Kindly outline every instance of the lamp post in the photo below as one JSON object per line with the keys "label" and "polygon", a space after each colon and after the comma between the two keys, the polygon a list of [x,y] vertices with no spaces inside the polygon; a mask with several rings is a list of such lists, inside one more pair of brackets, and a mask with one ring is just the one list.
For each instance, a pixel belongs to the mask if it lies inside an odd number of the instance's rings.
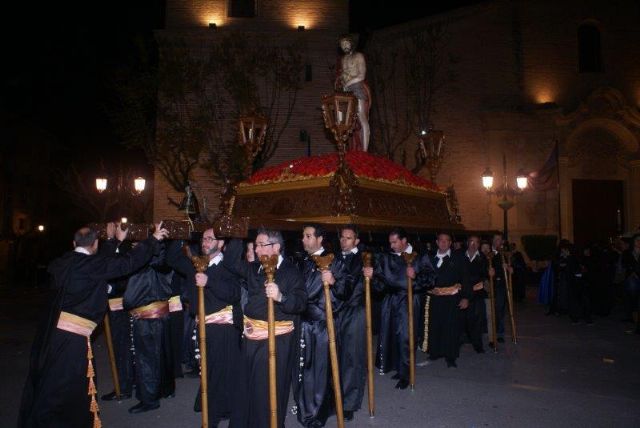
{"label": "lamp post", "polygon": [[355,210],[355,204],[352,193],[352,188],[356,181],[354,173],[348,166],[346,162],[346,155],[345,151],[346,141],[353,131],[357,114],[357,108],[358,102],[355,96],[351,93],[337,92],[332,95],[322,97],[322,108],[325,127],[332,132],[338,151],[338,166],[330,184],[337,189],[338,196],[335,200],[334,211],[336,215],[351,215]]}
{"label": "lamp post", "polygon": [[[113,179],[109,179],[106,175],[95,178],[95,187],[98,193],[103,196],[100,202],[105,206],[96,209],[102,212],[102,220],[106,220],[107,215],[110,213],[111,208],[123,202],[132,196],[136,199],[142,196],[146,187],[146,179],[140,176],[131,176],[125,180],[125,176],[122,172]],[[128,203],[128,209],[132,208]],[[112,186],[110,182],[115,182]]]}
{"label": "lamp post", "polygon": [[423,130],[418,134],[419,140],[418,149],[416,159],[416,166],[413,172],[416,173],[424,166],[429,170],[430,178],[434,184],[442,162],[444,151],[444,141],[445,137],[443,131],[430,128],[427,130]]}
{"label": "lamp post", "polygon": [[528,183],[527,176],[521,168],[516,175],[516,187],[512,187],[509,183],[507,172],[507,165],[506,156],[503,152],[503,180],[502,184],[499,188],[493,189],[494,183],[494,178],[493,173],[488,166],[482,174],[482,183],[488,194],[494,194],[499,197],[498,205],[503,211],[503,236],[505,241],[508,241],[508,212],[515,204],[515,196],[520,195],[527,187]]}

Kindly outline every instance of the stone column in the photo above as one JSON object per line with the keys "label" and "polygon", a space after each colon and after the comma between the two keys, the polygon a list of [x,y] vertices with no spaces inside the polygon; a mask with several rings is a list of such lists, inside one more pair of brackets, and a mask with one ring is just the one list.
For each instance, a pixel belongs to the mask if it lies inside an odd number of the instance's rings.
{"label": "stone column", "polygon": [[629,205],[627,211],[629,214],[626,230],[634,232],[639,230],[640,226],[640,159],[630,161],[629,166],[629,183],[627,197]]}
{"label": "stone column", "polygon": [[560,216],[561,228],[561,235],[560,239],[566,239],[573,240],[573,222],[572,189],[572,183],[569,171],[569,158],[566,156],[560,156],[558,164],[559,170]]}

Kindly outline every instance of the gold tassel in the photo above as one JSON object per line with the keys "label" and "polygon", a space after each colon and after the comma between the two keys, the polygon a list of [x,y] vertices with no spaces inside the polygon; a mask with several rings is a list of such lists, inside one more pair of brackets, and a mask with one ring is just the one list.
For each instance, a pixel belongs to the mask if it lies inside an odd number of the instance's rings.
{"label": "gold tassel", "polygon": [[90,407],[90,411],[94,416],[93,428],[102,428],[101,422],[98,415],[99,409],[98,404],[96,400],[97,389],[94,381],[95,371],[92,362],[93,356],[92,349],[90,341],[90,337],[87,337],[87,348],[88,346],[87,355],[88,362],[87,373],[87,378],[89,379],[88,386],[88,395],[91,396]]}
{"label": "gold tassel", "polygon": [[99,407],[94,395],[91,400],[90,407],[90,411],[95,414],[99,411]]}
{"label": "gold tassel", "polygon": [[96,389],[94,381],[92,377],[90,379],[89,377],[89,382],[88,395],[93,395],[97,393],[97,389]]}
{"label": "gold tassel", "polygon": [[429,318],[430,304],[431,296],[427,295],[425,307],[425,312],[424,331],[424,335],[422,347],[422,351],[425,353],[428,352],[428,348],[429,326]]}

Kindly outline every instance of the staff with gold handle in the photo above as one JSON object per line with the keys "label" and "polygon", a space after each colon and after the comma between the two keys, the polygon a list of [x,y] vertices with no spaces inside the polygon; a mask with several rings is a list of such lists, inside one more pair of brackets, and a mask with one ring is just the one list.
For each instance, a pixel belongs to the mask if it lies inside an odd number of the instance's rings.
{"label": "staff with gold handle", "polygon": [[[206,325],[205,321],[206,317],[204,295],[204,286],[198,286],[198,327],[199,337],[200,359],[201,396],[202,424],[202,428],[208,428],[208,388],[207,365],[206,340]],[[191,260],[195,268],[198,273],[204,273],[208,267],[209,261],[209,256],[192,256]]]}
{"label": "staff with gold handle", "polygon": [[[407,274],[407,301],[408,307],[409,351],[409,381],[411,389],[413,390],[415,386],[415,348],[414,325],[414,320],[413,315],[414,311],[413,298],[413,278]],[[408,268],[412,267],[412,264],[417,255],[416,253],[409,253],[403,252],[402,255],[406,263]]]}
{"label": "staff with gold handle", "polygon": [[115,356],[112,338],[109,315],[106,313],[103,320],[104,326],[105,337],[107,345],[110,367],[113,381],[114,389],[116,395],[116,399],[120,400],[121,391],[118,373],[116,365]]}
{"label": "staff with gold handle", "polygon": [[512,273],[510,252],[503,251],[501,252],[502,262],[505,278],[505,283],[507,298],[507,302],[509,309],[510,321],[511,325],[512,341],[515,345],[517,342],[517,336],[514,312],[513,292],[512,287]]}
{"label": "staff with gold handle", "polygon": [[[269,297],[268,300],[267,316],[268,326],[268,355],[269,377],[269,396],[270,418],[270,428],[277,428],[277,405],[276,350],[275,317],[273,298]],[[278,263],[278,255],[274,254],[269,256],[265,255],[260,256],[260,262],[267,278],[267,283],[274,283],[274,278]]]}
{"label": "staff with gold handle", "polygon": [[[329,282],[323,279],[323,287],[325,302],[325,307],[329,347],[335,401],[337,422],[339,428],[344,428],[343,408],[338,361],[337,354],[335,330],[331,297]],[[320,271],[325,272],[330,271],[330,266],[334,258],[334,254],[329,254],[325,256],[320,256],[314,255],[312,257],[317,266]]]}
{"label": "staff with gold handle", "polygon": [[[367,372],[368,394],[368,404],[370,417],[374,417],[375,413],[374,386],[374,371],[373,350],[372,327],[371,300],[371,291],[370,278],[366,275],[364,278],[365,292],[365,304],[366,326],[366,337],[367,359]],[[369,252],[362,252],[363,268],[372,268],[372,254]]]}
{"label": "staff with gold handle", "polygon": [[490,303],[489,307],[490,311],[491,329],[491,342],[493,343],[494,353],[497,353],[497,332],[495,308],[495,295],[494,280],[495,272],[493,266],[493,252],[489,252],[486,256],[489,264],[489,297]]}

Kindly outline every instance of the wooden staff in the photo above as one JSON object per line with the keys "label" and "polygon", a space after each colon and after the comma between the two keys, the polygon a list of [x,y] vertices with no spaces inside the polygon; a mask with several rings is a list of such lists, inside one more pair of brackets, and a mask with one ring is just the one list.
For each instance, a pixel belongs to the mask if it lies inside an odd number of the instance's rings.
{"label": "wooden staff", "polygon": [[[338,362],[336,345],[334,321],[332,307],[329,282],[323,281],[323,286],[325,301],[325,306],[329,346],[332,373],[334,394],[336,409],[336,415],[338,424],[338,428],[344,428],[343,406],[341,392],[339,369]],[[329,254],[325,256],[312,256],[313,259],[320,271],[324,271],[329,270],[331,264],[334,258],[334,254]]]}
{"label": "wooden staff", "polygon": [[515,320],[514,313],[514,306],[512,288],[512,279],[511,274],[508,268],[510,267],[510,253],[507,253],[505,258],[505,252],[501,252],[503,268],[505,277],[505,282],[507,298],[507,301],[509,308],[510,321],[511,325],[512,341],[515,345],[517,342],[517,336]]}
{"label": "wooden staff", "polygon": [[[494,353],[497,353],[497,328],[496,324],[495,301],[494,276],[489,275],[489,293],[490,305],[491,333],[492,338],[491,340],[494,346]],[[489,269],[493,269],[493,252],[491,252],[486,255],[489,265]]]}
{"label": "wooden staff", "polygon": [[[367,358],[368,386],[368,404],[370,417],[374,417],[375,411],[374,388],[374,369],[373,352],[372,329],[371,301],[370,278],[364,276],[365,294],[366,333]],[[366,269],[372,267],[372,254],[369,252],[363,252],[362,255],[363,265]]]}
{"label": "wooden staff", "polygon": [[[206,341],[206,328],[205,319],[206,317],[204,299],[204,287],[197,287],[198,291],[198,326],[199,336],[200,358],[201,399],[201,404],[202,428],[208,428],[208,389],[207,366]],[[195,268],[198,273],[204,273],[208,267],[209,261],[209,256],[192,256],[191,259]]]}
{"label": "wooden staff", "polygon": [[[414,331],[414,323],[413,314],[414,310],[413,303],[413,279],[407,276],[407,293],[408,311],[409,345],[409,381],[411,389],[413,390],[415,385],[415,354]],[[410,267],[417,255],[416,253],[410,253],[403,252],[402,255],[408,267]]]}
{"label": "wooden staff", "polygon": [[104,329],[107,346],[111,372],[113,381],[114,389],[116,396],[117,400],[120,400],[121,393],[118,373],[116,365],[115,356],[113,345],[109,316],[107,311],[104,317]]}
{"label": "wooden staff", "polygon": [[[268,354],[269,376],[269,393],[270,415],[270,428],[277,428],[277,397],[276,346],[275,323],[275,316],[273,299],[268,297]],[[267,278],[267,282],[274,282],[274,277],[278,262],[278,255],[274,254],[269,256],[265,255],[260,256],[260,262]]]}

